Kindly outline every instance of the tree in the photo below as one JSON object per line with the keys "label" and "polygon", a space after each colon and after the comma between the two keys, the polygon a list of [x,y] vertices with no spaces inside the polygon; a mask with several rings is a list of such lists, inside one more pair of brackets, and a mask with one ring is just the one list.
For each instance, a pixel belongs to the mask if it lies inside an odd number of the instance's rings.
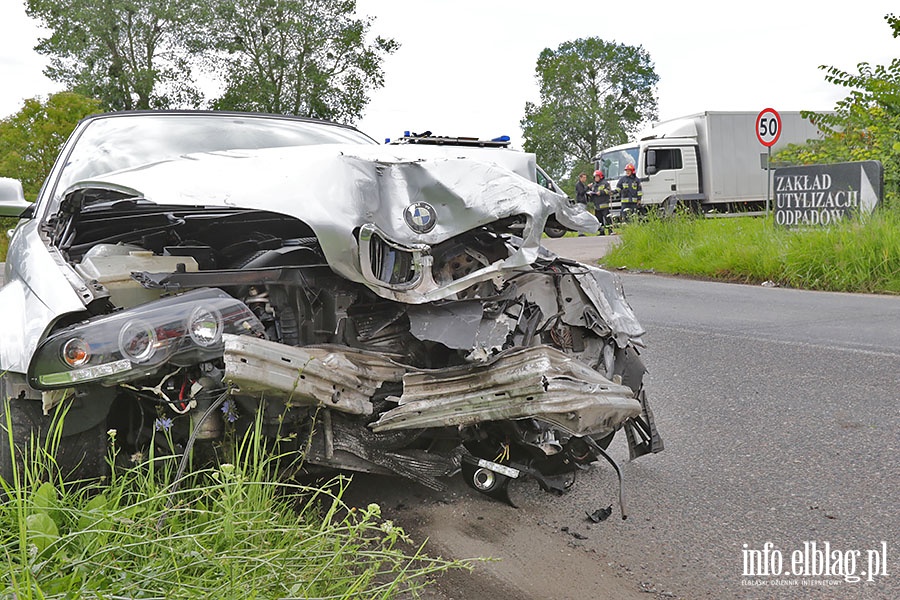
{"label": "tree", "polygon": [[[857,65],[858,73],[848,72],[833,66],[822,66],[826,81],[850,90],[849,95],[836,103],[835,111],[828,113],[802,112],[803,116],[810,119],[824,134],[822,139],[800,145],[792,144],[776,155],[776,160],[796,164],[823,164],[848,161],[881,160],[885,174],[885,204],[900,206],[900,142],[896,133],[900,130],[900,59],[895,59],[888,65],[872,65],[864,62]],[[896,37],[900,36],[898,19],[892,15],[886,17]]]}
{"label": "tree", "polygon": [[0,121],[0,176],[16,178],[22,182],[26,197],[31,200],[35,199],[63,144],[80,120],[87,115],[100,111],[100,102],[74,93],[64,92],[51,95],[44,103],[38,98],[27,99],[19,112]]}
{"label": "tree", "polygon": [[192,0],[26,0],[27,14],[52,31],[50,36],[40,40],[35,49],[52,60],[44,72],[51,80],[65,84],[70,89],[87,96],[98,98],[107,110],[149,109],[199,105],[201,96],[191,79],[192,52],[189,47],[199,3]]}
{"label": "tree", "polygon": [[538,161],[557,181],[569,181],[574,170],[589,169],[592,160],[602,148],[622,143],[644,123],[657,117],[657,103],[654,87],[658,80],[650,56],[643,48],[614,43],[591,37],[563,43],[556,50],[544,49],[537,60],[536,75],[540,90],[539,104],[526,103],[525,116],[521,121],[526,151],[536,153]]}
{"label": "tree", "polygon": [[355,18],[356,0],[213,0],[211,7],[212,15],[204,45],[209,59],[225,79],[225,90],[213,104],[214,108],[291,114],[353,123],[359,117],[368,101],[368,91],[383,86],[382,60],[400,46],[393,40],[380,37],[367,41],[371,20]]}

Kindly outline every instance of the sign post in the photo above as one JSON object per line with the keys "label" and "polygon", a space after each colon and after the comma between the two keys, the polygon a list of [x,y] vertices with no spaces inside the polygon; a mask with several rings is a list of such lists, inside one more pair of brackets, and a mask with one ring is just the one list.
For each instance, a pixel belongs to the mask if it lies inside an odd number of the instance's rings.
{"label": "sign post", "polygon": [[767,148],[767,185],[766,208],[766,217],[768,217],[769,211],[771,192],[771,148],[778,140],[781,134],[782,122],[779,113],[774,109],[770,108],[766,108],[759,113],[756,120],[756,135],[760,143]]}

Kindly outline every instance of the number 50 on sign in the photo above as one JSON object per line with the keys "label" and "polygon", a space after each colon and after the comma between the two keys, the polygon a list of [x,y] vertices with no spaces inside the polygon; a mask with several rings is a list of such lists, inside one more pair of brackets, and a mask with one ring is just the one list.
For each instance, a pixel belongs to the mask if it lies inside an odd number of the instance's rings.
{"label": "number 50 on sign", "polygon": [[756,134],[759,141],[762,145],[770,148],[776,143],[780,136],[782,123],[781,118],[778,112],[771,108],[766,108],[759,113],[756,120]]}

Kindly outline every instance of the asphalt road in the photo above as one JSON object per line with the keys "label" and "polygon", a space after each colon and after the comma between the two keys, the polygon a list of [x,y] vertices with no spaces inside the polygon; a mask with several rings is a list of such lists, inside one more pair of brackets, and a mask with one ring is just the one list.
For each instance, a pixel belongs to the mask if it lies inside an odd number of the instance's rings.
{"label": "asphalt road", "polygon": [[567,258],[593,264],[607,252],[612,245],[619,243],[619,235],[597,236],[588,236],[579,237],[543,238],[543,243],[548,249],[555,253]]}
{"label": "asphalt road", "polygon": [[[628,463],[625,442],[619,437],[610,448],[625,472],[629,520],[618,519],[615,479],[609,467],[598,466],[580,477],[571,493],[559,498],[540,492],[535,484],[520,484],[512,493],[519,509],[493,504],[459,486],[442,495],[409,486],[362,482],[362,496],[384,502],[386,515],[431,541],[431,549],[456,558],[488,555],[502,559],[440,580],[434,598],[489,596],[496,598],[900,598],[900,358],[900,297],[826,293],[703,282],[661,276],[622,274],[626,293],[647,333],[644,360],[650,371],[645,379],[666,451]],[[780,556],[783,576],[743,576],[749,551],[765,551],[767,565]],[[576,244],[579,254],[555,247],[557,253],[583,259],[602,252],[603,238],[567,238],[549,243]],[[832,569],[848,576],[816,577],[814,566],[803,567],[828,542]],[[596,525],[586,520],[584,513],[613,503],[614,517]],[[876,556],[884,561],[877,575],[870,575]],[[791,573],[796,556],[800,575]]]}
{"label": "asphalt road", "polygon": [[[610,522],[610,534],[623,564],[647,566],[639,571],[659,587],[688,598],[768,597],[900,598],[900,468],[897,460],[900,438],[900,298],[826,293],[702,282],[647,275],[627,275],[622,278],[631,303],[647,332],[644,360],[651,370],[646,381],[667,446],[664,453],[626,465],[633,520]],[[810,541],[839,551],[860,550],[863,557],[886,541],[889,577],[875,577],[872,583],[841,582],[839,586],[806,585],[775,587],[774,580],[797,582],[815,577],[742,577],[744,549],[761,549],[770,541],[787,557]],[[741,585],[760,580],[766,587]],[[856,575],[869,566],[857,563]],[[587,492],[577,489],[571,499]]]}

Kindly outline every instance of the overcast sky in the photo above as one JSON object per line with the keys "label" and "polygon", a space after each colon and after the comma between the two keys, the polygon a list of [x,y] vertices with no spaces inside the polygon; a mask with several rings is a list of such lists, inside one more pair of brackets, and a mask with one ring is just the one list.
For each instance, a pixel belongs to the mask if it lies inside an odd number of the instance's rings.
{"label": "overcast sky", "polygon": [[[525,102],[539,100],[534,70],[539,52],[568,40],[592,36],[630,45],[642,45],[649,53],[660,79],[657,90],[661,120],[708,110],[736,110],[757,111],[770,106],[778,110],[829,110],[846,91],[824,81],[823,64],[854,71],[857,63],[887,64],[900,54],[900,39],[894,39],[883,17],[890,12],[900,14],[900,5],[894,0],[821,1],[759,0],[698,2],[650,0],[612,3],[572,0],[357,0],[359,14],[375,17],[372,32],[398,40],[402,47],[384,62],[385,87],[375,92],[358,127],[379,140],[401,136],[404,130],[430,130],[439,135],[491,137],[508,134],[520,146]],[[41,75],[45,60],[32,50],[41,32],[25,14],[21,0],[0,0],[0,117],[18,112],[24,99],[60,89]]]}

